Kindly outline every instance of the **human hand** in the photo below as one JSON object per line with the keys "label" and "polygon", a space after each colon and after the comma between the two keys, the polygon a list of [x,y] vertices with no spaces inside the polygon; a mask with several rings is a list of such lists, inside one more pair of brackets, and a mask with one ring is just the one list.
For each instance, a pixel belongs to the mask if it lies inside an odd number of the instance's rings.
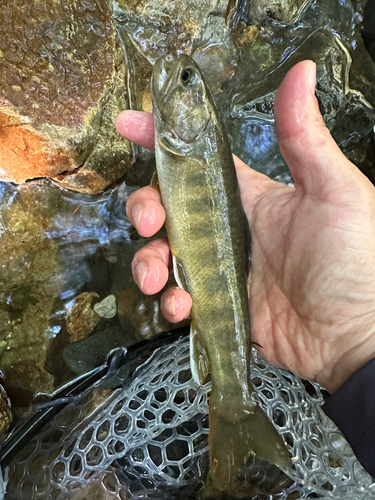
{"label": "human hand", "polygon": [[[295,181],[295,188],[286,187],[253,170],[236,157],[235,162],[243,206],[249,221],[252,237],[251,278],[249,282],[250,308],[253,340],[262,346],[259,353],[272,363],[293,372],[303,378],[315,380],[332,393],[363,365],[375,356],[375,189],[368,179],[342,154],[323,122],[314,93],[316,74],[315,64],[305,60],[293,67],[285,78],[278,92],[275,104],[275,118],[280,148]],[[134,279],[145,294],[152,294],[161,290],[167,282],[171,258],[167,240],[159,238],[137,252],[132,263]],[[164,223],[165,217],[159,194],[150,186],[131,194],[127,204],[128,217],[142,236],[149,237],[156,233]],[[119,115],[116,125],[121,134],[143,146],[152,149],[154,145],[153,119],[151,114],[127,111]],[[163,294],[161,306],[167,321],[177,322],[188,316],[191,306],[191,297],[176,286]]]}

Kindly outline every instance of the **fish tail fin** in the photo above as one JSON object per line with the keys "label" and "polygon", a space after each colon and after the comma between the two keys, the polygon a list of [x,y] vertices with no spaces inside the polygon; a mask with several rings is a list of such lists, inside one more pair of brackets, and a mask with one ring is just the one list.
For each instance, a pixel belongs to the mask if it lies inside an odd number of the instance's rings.
{"label": "fish tail fin", "polygon": [[210,475],[210,480],[219,491],[225,491],[229,489],[233,481],[249,457],[254,454],[258,459],[264,459],[278,466],[285,467],[291,467],[291,456],[283,440],[262,409],[256,405],[242,411],[233,419],[222,416],[222,411],[218,412],[217,408],[210,410],[209,419],[209,442],[211,470]]}

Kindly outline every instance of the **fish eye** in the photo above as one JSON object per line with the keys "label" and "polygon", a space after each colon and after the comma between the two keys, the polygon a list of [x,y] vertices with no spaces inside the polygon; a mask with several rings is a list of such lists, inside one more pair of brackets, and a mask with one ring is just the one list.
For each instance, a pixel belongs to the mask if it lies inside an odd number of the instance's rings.
{"label": "fish eye", "polygon": [[196,73],[193,68],[184,68],[181,74],[181,80],[184,85],[187,85],[196,83]]}
{"label": "fish eye", "polygon": [[182,73],[181,78],[184,83],[188,83],[191,77],[191,72],[189,68],[186,68]]}

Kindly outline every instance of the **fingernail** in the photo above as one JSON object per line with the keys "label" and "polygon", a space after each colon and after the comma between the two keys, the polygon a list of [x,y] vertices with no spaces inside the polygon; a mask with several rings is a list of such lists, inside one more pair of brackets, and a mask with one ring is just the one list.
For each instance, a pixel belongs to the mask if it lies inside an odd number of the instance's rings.
{"label": "fingernail", "polygon": [[163,307],[166,313],[167,313],[172,316],[175,316],[176,312],[175,301],[175,296],[173,295],[167,297],[164,302]]}
{"label": "fingernail", "polygon": [[315,94],[316,80],[316,63],[311,63],[310,66],[307,77],[307,82],[309,87],[312,94]]}
{"label": "fingernail", "polygon": [[148,266],[147,265],[145,262],[139,262],[141,263],[137,264],[135,272],[138,284],[141,289],[142,289],[147,275]]}
{"label": "fingernail", "polygon": [[136,226],[137,229],[143,212],[143,208],[144,208],[142,204],[138,204],[136,205],[135,205],[132,211],[132,215],[135,226]]}

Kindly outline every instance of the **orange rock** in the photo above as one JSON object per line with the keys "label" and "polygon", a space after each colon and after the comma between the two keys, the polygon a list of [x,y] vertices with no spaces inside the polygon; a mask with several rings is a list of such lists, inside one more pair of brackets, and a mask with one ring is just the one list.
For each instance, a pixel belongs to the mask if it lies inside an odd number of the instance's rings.
{"label": "orange rock", "polygon": [[34,129],[13,109],[9,107],[2,107],[0,110],[0,176],[2,180],[20,183],[25,182],[26,180],[38,177],[53,177],[61,173],[75,168],[70,157],[61,153],[48,139]]}

